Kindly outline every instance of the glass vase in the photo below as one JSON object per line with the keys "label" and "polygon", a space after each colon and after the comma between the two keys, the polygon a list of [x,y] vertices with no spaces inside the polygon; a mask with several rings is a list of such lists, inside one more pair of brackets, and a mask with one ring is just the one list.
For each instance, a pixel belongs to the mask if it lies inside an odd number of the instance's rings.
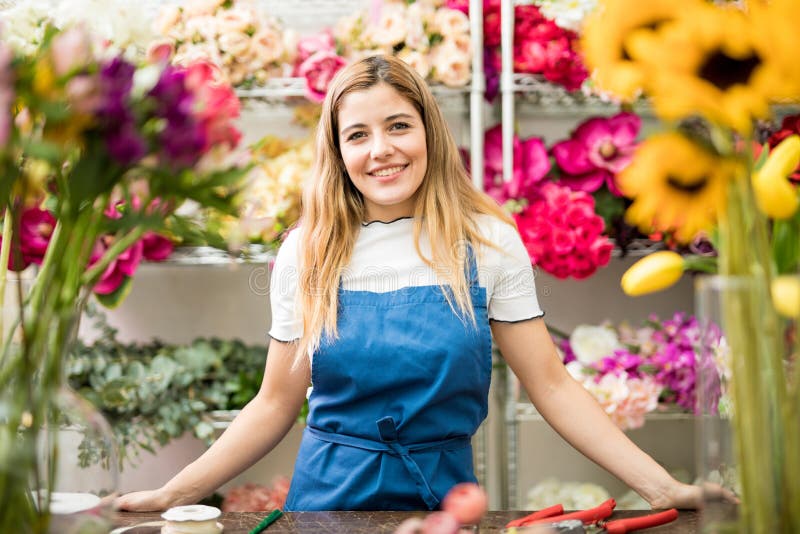
{"label": "glass vase", "polygon": [[[697,471],[701,480],[715,485],[704,485],[705,502],[701,514],[701,532],[793,533],[800,531],[798,500],[800,489],[798,482],[800,455],[798,448],[799,409],[792,371],[796,344],[795,323],[775,313],[767,279],[763,276],[701,276],[696,280],[695,303],[702,330],[698,364]],[[720,485],[741,499],[738,505],[718,489]]]}
{"label": "glass vase", "polygon": [[[59,325],[67,335],[60,351],[43,354],[25,350],[25,335],[20,328],[18,317],[31,314],[27,301],[30,280],[8,279],[2,311],[2,330],[5,339],[0,366],[0,501],[0,532],[22,532],[34,534],[55,533],[62,534],[108,532],[112,525],[113,501],[116,495],[119,469],[114,438],[109,424],[95,407],[65,384],[64,361],[73,340],[79,307],[60,317]],[[42,331],[47,333],[55,331],[54,327]]]}

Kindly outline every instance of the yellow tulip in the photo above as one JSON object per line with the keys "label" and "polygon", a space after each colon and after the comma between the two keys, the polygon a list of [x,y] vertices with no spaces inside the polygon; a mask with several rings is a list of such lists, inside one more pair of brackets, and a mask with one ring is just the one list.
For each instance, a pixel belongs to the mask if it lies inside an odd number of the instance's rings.
{"label": "yellow tulip", "polygon": [[670,251],[660,251],[649,255],[638,261],[625,272],[621,279],[621,287],[628,296],[639,296],[665,289],[675,284],[681,277],[685,267],[683,258],[678,253]]}
{"label": "yellow tulip", "polygon": [[757,203],[759,207],[765,214],[774,219],[787,219],[794,215],[800,204],[796,189],[788,179],[789,175],[795,170],[800,162],[800,135],[791,135],[779,143],[770,153],[762,167],[753,174],[752,183]]}
{"label": "yellow tulip", "polygon": [[794,318],[800,316],[800,279],[794,275],[781,275],[772,280],[771,291],[773,304],[777,312],[785,317]]}

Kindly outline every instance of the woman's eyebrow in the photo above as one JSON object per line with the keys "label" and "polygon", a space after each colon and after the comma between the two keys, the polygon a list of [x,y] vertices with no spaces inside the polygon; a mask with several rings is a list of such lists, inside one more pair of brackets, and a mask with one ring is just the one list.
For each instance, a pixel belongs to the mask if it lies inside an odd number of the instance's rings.
{"label": "woman's eyebrow", "polygon": [[[411,115],[406,113],[396,113],[385,118],[383,123],[389,122],[401,118],[411,119],[415,118]],[[340,134],[344,134],[348,130],[367,127],[362,123],[354,123],[356,124],[351,124],[340,130]]]}

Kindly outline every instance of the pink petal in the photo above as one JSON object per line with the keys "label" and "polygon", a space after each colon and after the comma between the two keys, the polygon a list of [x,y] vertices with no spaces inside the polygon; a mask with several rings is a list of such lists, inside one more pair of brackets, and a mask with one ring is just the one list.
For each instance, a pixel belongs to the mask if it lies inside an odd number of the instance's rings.
{"label": "pink petal", "polygon": [[551,150],[558,166],[569,174],[578,175],[592,171],[597,167],[589,160],[588,153],[588,146],[581,142],[573,139],[569,139],[556,143]]}
{"label": "pink petal", "polygon": [[599,169],[582,175],[562,175],[559,181],[560,184],[566,186],[575,191],[583,191],[588,193],[592,193],[598,190],[606,182],[609,172],[603,169]]}

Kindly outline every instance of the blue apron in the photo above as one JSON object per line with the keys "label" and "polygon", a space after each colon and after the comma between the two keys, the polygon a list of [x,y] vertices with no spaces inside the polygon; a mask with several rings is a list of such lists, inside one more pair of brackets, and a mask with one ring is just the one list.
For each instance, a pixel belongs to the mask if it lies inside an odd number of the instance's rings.
{"label": "blue apron", "polygon": [[312,365],[313,390],[309,398],[309,414],[299,450],[285,509],[289,511],[326,510],[434,510],[453,485],[462,482],[475,482],[470,439],[487,415],[491,367],[491,344],[485,288],[478,287],[476,262],[470,253],[469,269],[470,289],[477,325],[455,313],[438,286],[418,286],[382,293],[339,289],[338,340],[326,339],[314,355]]}

